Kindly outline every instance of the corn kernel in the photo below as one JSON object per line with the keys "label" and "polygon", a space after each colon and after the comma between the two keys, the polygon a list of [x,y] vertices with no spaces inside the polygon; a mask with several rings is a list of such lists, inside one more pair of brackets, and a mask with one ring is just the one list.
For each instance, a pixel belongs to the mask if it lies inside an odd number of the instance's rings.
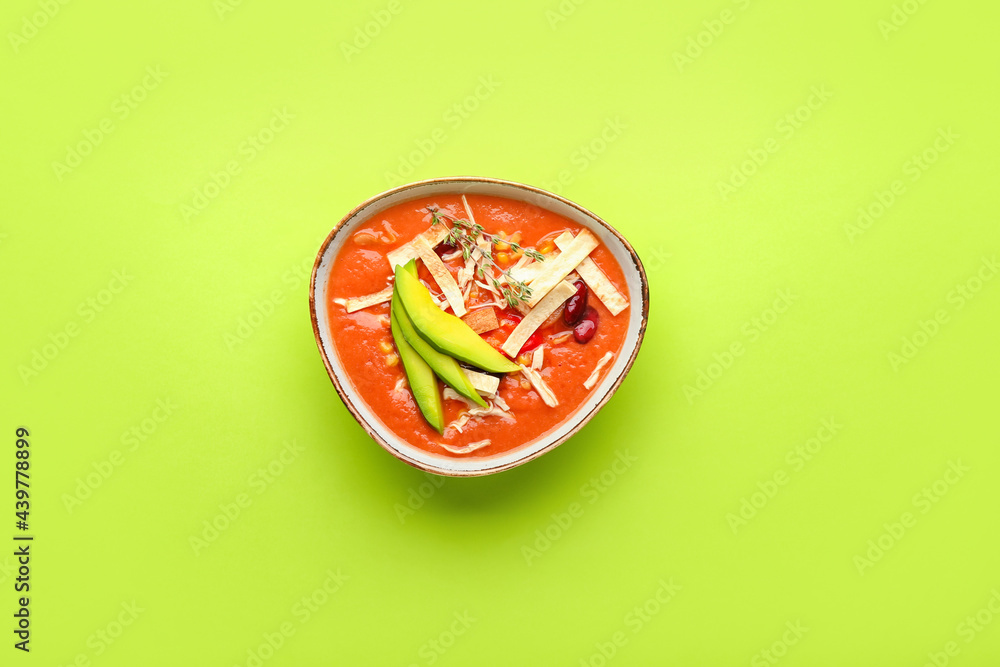
{"label": "corn kernel", "polygon": [[393,367],[397,365],[399,361],[399,356],[394,353],[386,355],[385,360],[386,366]]}
{"label": "corn kernel", "polygon": [[516,362],[519,364],[527,366],[531,364],[531,356],[527,354],[523,354],[518,356]]}
{"label": "corn kernel", "polygon": [[521,238],[522,236],[520,231],[516,231],[510,238],[510,242],[516,244],[520,244]]}
{"label": "corn kernel", "polygon": [[379,342],[380,349],[385,353],[389,353],[393,351],[393,346],[389,341],[383,340]]}
{"label": "corn kernel", "polygon": [[530,382],[527,380],[522,378],[520,381],[520,385],[522,389],[526,390],[530,390],[532,388]]}
{"label": "corn kernel", "polygon": [[498,265],[504,266],[510,263],[510,255],[506,252],[499,252],[493,257]]}
{"label": "corn kernel", "polygon": [[542,254],[549,254],[554,251],[555,245],[553,241],[549,240],[544,242],[539,246],[538,251]]}

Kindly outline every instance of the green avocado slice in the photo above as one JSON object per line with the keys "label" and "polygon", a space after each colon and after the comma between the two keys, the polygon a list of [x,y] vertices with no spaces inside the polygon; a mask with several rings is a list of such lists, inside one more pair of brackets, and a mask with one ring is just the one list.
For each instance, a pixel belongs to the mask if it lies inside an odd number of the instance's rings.
{"label": "green avocado slice", "polygon": [[407,312],[400,303],[398,293],[394,291],[391,306],[391,310],[394,326],[398,326],[401,336],[431,369],[439,377],[461,395],[466,397],[483,407],[488,407],[488,405],[471,383],[454,358],[439,352],[429,345],[415,330],[408,316]]}
{"label": "green avocado slice", "polygon": [[489,372],[498,373],[516,372],[520,367],[508,359],[486,342],[458,317],[440,310],[434,303],[429,292],[410,271],[402,266],[397,266],[395,272],[395,291],[399,296],[400,303],[408,315],[417,333],[436,350]]}
{"label": "green avocado slice", "polygon": [[444,419],[442,400],[434,373],[430,367],[405,339],[400,330],[394,307],[390,314],[391,329],[393,338],[401,359],[410,389],[421,412],[430,425],[439,433],[443,433]]}

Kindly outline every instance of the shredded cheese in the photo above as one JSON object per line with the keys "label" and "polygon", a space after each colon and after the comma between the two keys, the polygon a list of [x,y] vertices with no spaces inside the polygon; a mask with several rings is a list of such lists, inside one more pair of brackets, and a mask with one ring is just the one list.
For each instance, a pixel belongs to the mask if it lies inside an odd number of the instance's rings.
{"label": "shredded cheese", "polygon": [[433,277],[445,296],[455,315],[460,317],[466,314],[466,310],[462,293],[450,271],[426,240],[420,237],[414,240],[419,257]]}
{"label": "shredded cheese", "polygon": [[575,294],[576,290],[572,284],[562,281],[553,289],[526,315],[512,332],[501,348],[510,357],[516,356],[526,341],[558,307]]}
{"label": "shredded cheese", "polygon": [[343,304],[349,314],[374,305],[386,302],[391,300],[393,291],[392,287],[388,287],[378,292],[363,296],[344,299]]}
{"label": "shredded cheese", "polygon": [[547,406],[551,407],[555,407],[559,405],[559,401],[555,395],[545,382],[538,371],[519,364],[522,373],[528,380]]}
{"label": "shredded cheese", "polygon": [[[576,266],[576,271],[594,294],[607,307],[614,317],[628,307],[629,303],[626,297],[622,295],[605,274],[590,257],[586,257]],[[558,248],[565,250],[573,240],[571,232],[565,232],[554,240]]]}
{"label": "shredded cheese", "polygon": [[449,445],[442,443],[438,443],[442,447],[448,451],[455,454],[468,454],[485,447],[489,446],[492,442],[488,439],[470,443],[467,445],[461,447]]}
{"label": "shredded cheese", "polygon": [[527,306],[534,307],[580,263],[593,250],[598,246],[598,240],[588,229],[582,229],[558,256],[551,260],[544,262],[546,268],[531,282],[532,294]]}
{"label": "shredded cheese", "polygon": [[417,240],[422,239],[432,248],[437,245],[446,238],[450,230],[443,224],[431,225],[431,227],[417,235],[414,239],[387,253],[386,257],[393,271],[397,265],[405,264],[411,260],[418,258],[419,254],[417,248]]}
{"label": "shredded cheese", "polygon": [[560,345],[568,341],[573,335],[573,331],[564,331],[550,336],[550,342],[555,345]]}
{"label": "shredded cheese", "polygon": [[536,371],[541,370],[544,362],[544,346],[541,345],[535,349],[532,355],[531,368]]}
{"label": "shredded cheese", "polygon": [[476,224],[471,208],[464,194],[460,196],[468,216],[468,222],[474,225]]}
{"label": "shredded cheese", "polygon": [[603,368],[615,355],[611,352],[607,352],[598,362],[594,370],[588,378],[583,384],[586,389],[591,389],[599,380],[601,371]]}

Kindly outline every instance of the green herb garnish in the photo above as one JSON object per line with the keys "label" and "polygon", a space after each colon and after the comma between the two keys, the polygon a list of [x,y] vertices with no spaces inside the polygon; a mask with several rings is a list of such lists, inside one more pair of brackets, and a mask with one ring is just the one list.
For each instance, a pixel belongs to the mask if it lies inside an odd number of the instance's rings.
{"label": "green herb garnish", "polygon": [[[523,282],[516,279],[506,270],[497,265],[493,257],[493,246],[502,242],[508,244],[513,252],[521,251],[525,256],[542,263],[545,259],[543,255],[535,249],[524,248],[519,244],[486,232],[482,225],[441,213],[437,208],[427,207],[432,216],[432,225],[451,223],[448,235],[443,242],[461,248],[463,260],[468,260],[474,250],[479,249],[484,261],[477,266],[476,275],[485,279],[484,264],[489,265],[503,277],[507,284],[503,285],[497,277],[490,276],[491,284],[497,289],[512,308],[516,308],[519,303],[527,303],[532,294],[532,289]],[[489,242],[482,248],[478,247],[480,238]]]}

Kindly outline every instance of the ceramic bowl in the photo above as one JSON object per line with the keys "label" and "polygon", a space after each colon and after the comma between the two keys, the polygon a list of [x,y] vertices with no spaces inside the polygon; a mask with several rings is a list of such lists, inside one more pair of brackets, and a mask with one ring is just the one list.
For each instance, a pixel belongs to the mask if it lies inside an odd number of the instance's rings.
{"label": "ceramic bowl", "polygon": [[[633,365],[644,337],[648,317],[649,297],[647,278],[640,259],[628,241],[609,224],[590,211],[562,197],[535,187],[498,179],[475,177],[451,177],[425,180],[399,186],[368,199],[349,213],[334,227],[320,248],[313,268],[310,285],[310,309],[315,338],[327,371],[341,400],[363,429],[380,445],[395,457],[424,471],[447,476],[471,476],[491,474],[518,466],[542,455],[563,443],[576,433],[609,401]],[[583,404],[564,421],[544,434],[514,450],[490,457],[450,457],[429,453],[407,442],[386,427],[374,412],[357,393],[338,356],[329,327],[328,298],[330,268],[342,245],[359,225],[389,207],[408,200],[441,194],[467,194],[490,195],[528,202],[561,215],[593,232],[612,253],[623,269],[630,306],[624,313],[629,319],[623,347],[600,383]]]}

